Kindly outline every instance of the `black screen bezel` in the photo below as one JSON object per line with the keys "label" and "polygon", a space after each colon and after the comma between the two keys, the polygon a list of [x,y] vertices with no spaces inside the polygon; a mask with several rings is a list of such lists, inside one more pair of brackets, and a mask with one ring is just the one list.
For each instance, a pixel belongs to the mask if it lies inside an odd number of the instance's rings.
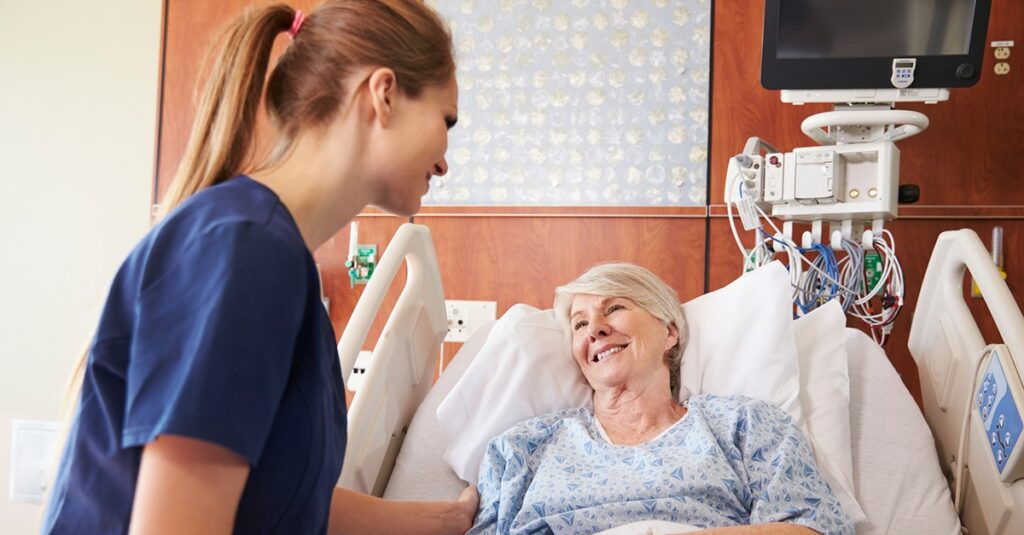
{"label": "black screen bezel", "polygon": [[[780,8],[783,0],[765,0],[765,12],[763,30],[761,74],[761,84],[765,89],[774,90],[785,89],[796,90],[819,89],[874,89],[891,88],[892,60],[898,57],[911,57],[917,59],[912,88],[944,88],[969,87],[975,84],[980,78],[988,24],[991,0],[976,0],[968,53],[964,55],[898,56],[888,57],[779,59],[777,54]],[[958,69],[965,64],[973,66],[973,75],[967,78],[957,76]]]}

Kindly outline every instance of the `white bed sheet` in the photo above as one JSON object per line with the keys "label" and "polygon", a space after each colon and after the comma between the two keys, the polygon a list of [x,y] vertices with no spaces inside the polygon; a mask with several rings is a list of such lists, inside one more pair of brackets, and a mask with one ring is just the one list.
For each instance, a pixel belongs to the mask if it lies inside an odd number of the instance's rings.
{"label": "white bed sheet", "polygon": [[[846,348],[849,357],[852,452],[856,494],[868,520],[857,525],[857,534],[883,534],[922,533],[951,534],[959,532],[959,521],[954,511],[946,481],[940,470],[934,440],[920,411],[882,350],[860,331],[846,329]],[[490,329],[490,324],[476,333],[460,350],[418,409],[409,429],[384,496],[389,499],[418,500],[454,499],[465,486],[443,460],[444,445],[435,412],[438,405],[451,389],[482,345]]]}

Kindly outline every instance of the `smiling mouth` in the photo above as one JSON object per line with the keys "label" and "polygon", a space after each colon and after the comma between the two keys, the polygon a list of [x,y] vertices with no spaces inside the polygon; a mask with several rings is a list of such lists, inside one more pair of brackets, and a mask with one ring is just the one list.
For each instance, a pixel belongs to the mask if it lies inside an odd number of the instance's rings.
{"label": "smiling mouth", "polygon": [[595,355],[592,359],[592,363],[598,363],[606,360],[626,348],[629,344],[625,344],[620,346],[615,346]]}

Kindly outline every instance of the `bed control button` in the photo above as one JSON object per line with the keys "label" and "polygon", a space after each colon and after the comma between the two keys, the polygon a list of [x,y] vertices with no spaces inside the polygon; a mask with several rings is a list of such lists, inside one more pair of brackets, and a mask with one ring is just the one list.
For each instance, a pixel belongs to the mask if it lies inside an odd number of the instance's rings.
{"label": "bed control button", "polygon": [[1003,446],[1008,448],[1009,446],[1010,448],[1011,440],[1011,434],[1007,431],[1004,436],[1004,441]]}
{"label": "bed control button", "polygon": [[996,455],[997,463],[1001,465],[1004,462],[1005,458],[1002,450],[1000,449],[996,451]]}
{"label": "bed control button", "polygon": [[1005,423],[1005,416],[1002,414],[1000,414],[997,422],[996,429],[998,430],[1003,428]]}
{"label": "bed control button", "polygon": [[997,445],[998,441],[997,434],[994,432],[992,432],[991,437],[991,445],[993,446]]}

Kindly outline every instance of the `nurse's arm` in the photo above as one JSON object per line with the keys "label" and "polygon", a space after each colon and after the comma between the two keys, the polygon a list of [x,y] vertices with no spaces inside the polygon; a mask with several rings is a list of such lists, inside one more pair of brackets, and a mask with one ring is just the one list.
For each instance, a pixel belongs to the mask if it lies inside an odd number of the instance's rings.
{"label": "nurse's arm", "polygon": [[385,500],[338,487],[334,489],[330,512],[328,534],[333,535],[358,534],[362,535],[402,533],[407,535],[464,534],[471,526],[477,509],[478,497],[475,487],[467,487],[455,502],[440,501],[428,502]]}
{"label": "nurse's arm", "polygon": [[178,534],[185,533],[203,535],[232,533],[239,501],[250,470],[248,462],[241,456],[221,446],[201,440],[172,435],[162,435],[144,447],[135,494],[130,529],[130,534]]}

